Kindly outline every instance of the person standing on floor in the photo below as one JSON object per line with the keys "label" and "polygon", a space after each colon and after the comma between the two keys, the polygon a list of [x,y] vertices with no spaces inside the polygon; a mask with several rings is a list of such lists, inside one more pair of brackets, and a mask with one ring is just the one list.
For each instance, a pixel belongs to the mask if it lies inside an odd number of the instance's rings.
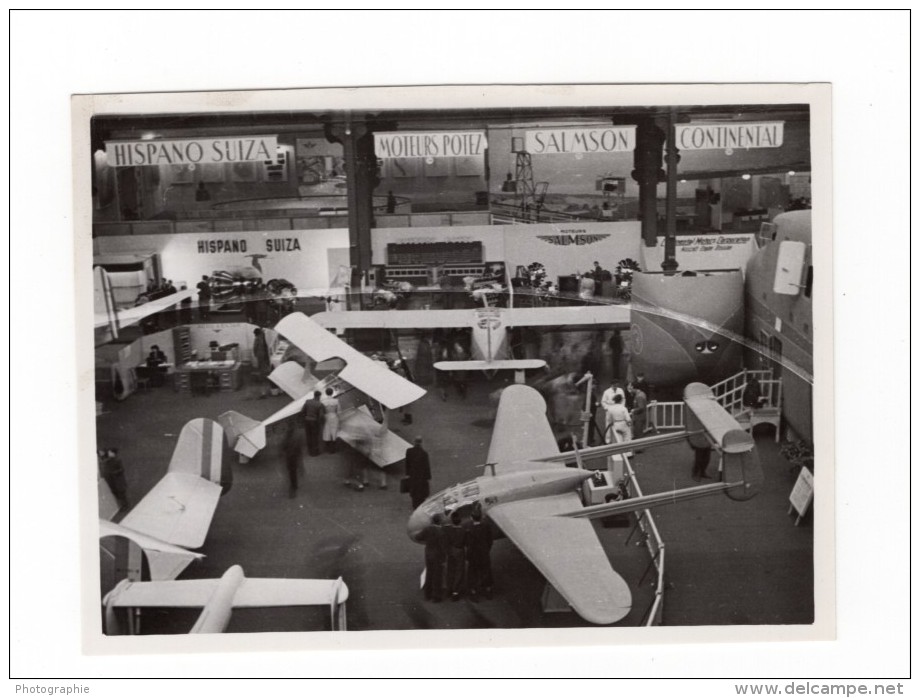
{"label": "person standing on floor", "polygon": [[487,598],[491,598],[493,581],[492,577],[490,553],[493,541],[492,532],[488,524],[482,521],[482,509],[475,505],[471,513],[471,523],[467,530],[466,547],[468,570],[468,586],[470,598],[475,601],[480,592]]}
{"label": "person standing on floor", "polygon": [[123,464],[118,454],[118,448],[105,449],[98,452],[100,472],[110,489],[121,509],[127,509],[129,505],[127,494],[127,484]]}
{"label": "person standing on floor", "polygon": [[651,401],[652,395],[651,386],[646,379],[643,373],[639,372],[636,376],[636,380],[634,382],[634,387],[644,393],[647,401]]}
{"label": "person standing on floor", "polygon": [[742,402],[743,406],[753,409],[758,409],[762,408],[767,399],[762,394],[759,380],[752,375],[748,380],[742,395]]}
{"label": "person standing on floor", "polygon": [[322,433],[322,439],[327,453],[334,453],[336,450],[336,442],[339,426],[340,407],[338,399],[334,397],[334,391],[332,387],[327,387],[324,396],[321,400],[324,410],[324,417]]}
{"label": "person standing on floor", "polygon": [[268,394],[267,376],[271,371],[270,355],[264,332],[261,328],[257,327],[253,331],[254,336],[252,353],[253,359],[253,370],[252,374],[255,381],[257,381],[260,387],[259,399],[265,398]]}
{"label": "person standing on floor", "polygon": [[302,444],[295,420],[289,420],[284,436],[283,447],[286,468],[289,480],[289,497],[294,498],[298,489],[298,476],[302,463]]}
{"label": "person standing on floor", "polygon": [[430,494],[429,482],[431,478],[430,461],[428,454],[422,446],[422,437],[415,437],[413,446],[406,450],[406,472],[409,484],[409,493],[413,510],[420,506]]}
{"label": "person standing on floor", "polygon": [[646,394],[636,384],[629,385],[633,405],[630,414],[633,428],[632,431],[635,438],[642,438],[645,434],[647,422],[647,409],[648,403]]}
{"label": "person standing on floor", "polygon": [[461,525],[461,517],[458,511],[453,511],[450,516],[450,522],[445,528],[445,535],[447,551],[447,583],[451,601],[458,601],[461,597],[462,590],[465,573],[466,557],[466,531]]}
{"label": "person standing on floor", "polygon": [[706,473],[710,460],[712,451],[712,447],[707,437],[701,433],[696,434],[692,434],[688,437],[688,441],[694,452],[694,461],[691,476],[694,481],[699,482],[704,478],[711,479],[711,476]]}
{"label": "person standing on floor", "polygon": [[301,417],[303,421],[307,451],[310,456],[316,456],[320,455],[320,440],[323,417],[325,409],[320,400],[321,394],[319,391],[314,391],[311,397],[306,400],[301,410]]}
{"label": "person standing on floor", "polygon": [[607,412],[612,424],[613,437],[616,442],[623,442],[631,440],[631,429],[632,423],[629,412],[626,408],[622,396],[618,394],[614,396],[614,404]]}
{"label": "person standing on floor", "polygon": [[423,588],[425,599],[436,603],[441,601],[443,597],[443,584],[446,547],[445,532],[443,525],[443,516],[439,513],[435,513],[432,517],[432,523],[423,530],[419,538],[425,545],[425,582]]}
{"label": "person standing on floor", "polygon": [[209,282],[209,276],[203,275],[201,280],[196,287],[198,290],[198,308],[199,320],[202,322],[208,322],[210,314],[211,294]]}
{"label": "person standing on floor", "polygon": [[368,484],[368,460],[364,452],[369,452],[372,445],[372,437],[368,434],[359,434],[355,436],[354,441],[350,450],[348,463],[349,467],[348,473],[343,483],[357,491],[363,491]]}
{"label": "person standing on floor", "polygon": [[614,419],[612,410],[616,402],[615,398],[619,397],[622,403],[625,399],[625,395],[618,381],[615,380],[611,382],[610,387],[603,392],[601,399],[601,404],[605,411],[605,422],[604,439],[606,443],[610,443],[613,438],[613,429]]}

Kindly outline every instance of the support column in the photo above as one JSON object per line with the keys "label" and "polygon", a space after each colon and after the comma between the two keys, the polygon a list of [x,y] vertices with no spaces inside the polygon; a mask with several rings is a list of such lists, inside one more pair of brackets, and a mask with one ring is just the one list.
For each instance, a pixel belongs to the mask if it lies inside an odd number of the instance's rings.
{"label": "support column", "polygon": [[677,167],[679,160],[679,156],[675,140],[676,111],[672,109],[669,115],[667,127],[667,148],[666,152],[667,168],[665,251],[661,266],[664,273],[673,273],[677,271],[678,265],[676,258],[676,209],[677,187]]}
{"label": "support column", "polygon": [[362,301],[360,291],[363,275],[370,271],[372,263],[371,230],[373,223],[373,193],[378,183],[375,150],[372,130],[364,120],[347,114],[344,121],[333,124],[326,129],[327,140],[343,144],[346,176],[349,237],[349,253],[352,270],[351,284],[352,292],[348,298],[348,309],[360,309]]}
{"label": "support column", "polygon": [[642,236],[645,246],[652,247],[657,244],[657,186],[666,177],[661,165],[665,134],[652,118],[640,120],[637,124],[636,135],[636,145],[634,153],[634,169],[630,175],[639,185],[639,210],[638,217],[641,222]]}

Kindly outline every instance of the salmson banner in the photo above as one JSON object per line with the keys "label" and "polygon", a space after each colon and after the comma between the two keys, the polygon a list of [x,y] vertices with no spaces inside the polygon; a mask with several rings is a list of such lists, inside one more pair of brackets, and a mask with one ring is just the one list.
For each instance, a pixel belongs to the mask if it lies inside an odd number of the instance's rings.
{"label": "salmson banner", "polygon": [[635,149],[635,126],[624,126],[583,129],[573,129],[531,130],[526,132],[526,151],[531,154],[572,154],[629,152]]}

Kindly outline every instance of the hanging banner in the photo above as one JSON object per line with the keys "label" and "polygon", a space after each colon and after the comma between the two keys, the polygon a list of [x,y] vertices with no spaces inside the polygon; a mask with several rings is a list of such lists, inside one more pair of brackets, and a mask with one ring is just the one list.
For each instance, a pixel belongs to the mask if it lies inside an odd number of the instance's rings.
{"label": "hanging banner", "polygon": [[775,148],[783,145],[784,122],[740,122],[734,123],[705,124],[701,123],[675,126],[676,143],[679,150],[730,150],[736,148]]}
{"label": "hanging banner", "polygon": [[378,158],[433,158],[483,156],[488,146],[485,131],[460,131],[458,132],[419,132],[375,133],[375,153]]}
{"label": "hanging banner", "polygon": [[179,139],[127,141],[111,141],[106,143],[107,164],[114,167],[129,166],[210,164],[273,160],[277,157],[277,136],[248,136],[240,137],[177,140]]}
{"label": "hanging banner", "polygon": [[531,154],[564,154],[630,152],[635,149],[635,126],[614,127],[585,129],[568,129],[534,130],[526,131],[526,151]]}

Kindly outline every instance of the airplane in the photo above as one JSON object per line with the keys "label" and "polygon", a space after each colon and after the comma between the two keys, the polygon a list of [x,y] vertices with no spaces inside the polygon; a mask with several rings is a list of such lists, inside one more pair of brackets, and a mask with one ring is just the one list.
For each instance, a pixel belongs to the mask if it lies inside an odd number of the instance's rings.
{"label": "airplane", "polygon": [[218,417],[234,450],[247,461],[266,446],[266,427],[298,414],[309,396],[315,391],[323,392],[331,386],[340,402],[339,438],[360,451],[380,467],[386,467],[403,459],[410,444],[392,432],[373,417],[371,410],[378,403],[391,410],[410,404],[424,395],[426,391],[390,370],[386,365],[368,358],[302,313],[293,313],[284,317],[275,327],[277,332],[316,362],[331,362],[337,359],[344,363],[344,367],[319,380],[307,369],[292,361],[284,362],[269,375],[269,379],[293,398],[293,402],[260,422],[234,411],[225,412]]}
{"label": "airplane", "polygon": [[512,359],[510,353],[509,328],[573,325],[629,326],[630,310],[628,305],[599,304],[593,305],[543,308],[506,308],[490,307],[436,311],[424,310],[323,312],[310,316],[314,322],[337,331],[360,328],[407,329],[472,328],[472,360],[456,361],[440,361],[433,364],[437,371],[483,371],[514,370],[516,383],[523,383],[525,370],[546,367],[546,361],[539,359]]}
{"label": "airplane", "polygon": [[[230,622],[232,611],[239,608],[255,608],[309,606],[329,606],[331,630],[346,630],[346,602],[350,592],[341,577],[335,580],[247,578],[239,565],[233,565],[218,579],[136,582],[125,578],[103,597],[105,635],[139,634],[139,619],[134,611],[144,608],[174,608],[201,607],[202,611],[189,633],[194,634],[224,632]],[[123,609],[127,611],[124,622],[119,611]]]}
{"label": "airplane", "polygon": [[813,280],[811,210],[798,210],[779,214],[769,223],[763,224],[760,236],[762,246],[748,261],[745,288],[746,334],[758,350],[748,357],[751,367],[773,368],[773,379],[782,379],[782,415],[786,422],[798,435],[808,441],[812,440],[813,333],[812,300]]}
{"label": "airplane", "polygon": [[[763,477],[752,437],[717,403],[708,385],[693,382],[684,389],[687,431],[561,453],[546,416],[546,403],[538,391],[526,385],[511,385],[502,392],[485,468],[491,472],[428,497],[411,515],[407,527],[409,538],[418,543],[436,515],[448,516],[455,511],[465,515],[477,506],[496,534],[502,533],[513,541],[582,619],[604,626],[621,620],[631,611],[631,592],[626,582],[612,567],[590,522],[596,518],[638,511],[661,505],[682,502],[723,492],[733,500],[746,501],[758,493]],[[578,492],[595,473],[582,467],[584,458],[615,455],[678,441],[700,432],[721,454],[722,481],[601,504],[585,506]],[[573,461],[579,468],[565,467]]]}
{"label": "airplane", "polygon": [[[145,557],[151,580],[172,580],[193,561],[204,556],[191,551],[203,545],[219,499],[232,485],[232,470],[223,463],[223,429],[212,420],[199,418],[188,422],[182,429],[166,474],[128,514],[117,523],[100,518],[99,533],[104,559],[114,576],[126,574],[129,579],[140,581]],[[111,537],[118,539],[112,543],[104,540]]]}

